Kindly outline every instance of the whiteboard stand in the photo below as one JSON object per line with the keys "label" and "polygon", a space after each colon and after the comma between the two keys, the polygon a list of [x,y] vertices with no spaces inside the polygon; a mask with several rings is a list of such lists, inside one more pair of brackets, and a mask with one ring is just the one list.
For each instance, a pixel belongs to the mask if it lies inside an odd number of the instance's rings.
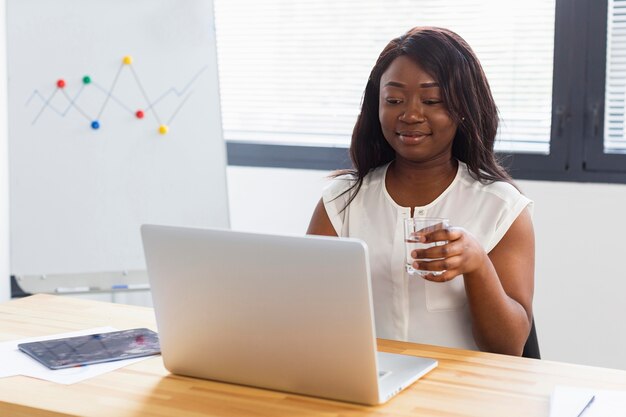
{"label": "whiteboard stand", "polygon": [[31,294],[42,293],[90,299],[100,301],[139,305],[152,307],[150,288],[146,271],[137,270],[133,271],[101,272],[93,273],[41,275],[15,275],[16,282],[23,291]]}

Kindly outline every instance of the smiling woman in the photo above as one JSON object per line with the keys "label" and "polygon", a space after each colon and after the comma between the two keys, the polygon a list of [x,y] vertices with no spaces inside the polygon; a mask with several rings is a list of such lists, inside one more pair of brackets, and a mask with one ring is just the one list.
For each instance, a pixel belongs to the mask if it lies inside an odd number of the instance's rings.
{"label": "smiling woman", "polygon": [[379,105],[379,116],[383,135],[395,152],[396,158],[419,159],[423,161],[450,153],[454,137],[458,124],[450,114],[445,106],[441,97],[441,89],[437,81],[405,54],[395,59],[381,78]]}
{"label": "smiling woman", "polygon": [[[378,337],[517,355],[521,355],[531,327],[534,278],[534,236],[530,213],[532,202],[520,193],[495,158],[494,145],[498,125],[497,110],[481,65],[468,44],[453,31],[432,27],[418,27],[393,40],[384,48],[371,72],[365,90],[361,111],[353,131],[350,152],[354,169],[340,172],[324,193],[313,215],[308,233],[361,238],[370,249],[376,328]],[[425,233],[422,242],[437,245],[412,251],[414,269],[443,272],[425,273],[423,277],[409,276],[404,266],[404,220],[413,217],[450,218],[450,225]]]}

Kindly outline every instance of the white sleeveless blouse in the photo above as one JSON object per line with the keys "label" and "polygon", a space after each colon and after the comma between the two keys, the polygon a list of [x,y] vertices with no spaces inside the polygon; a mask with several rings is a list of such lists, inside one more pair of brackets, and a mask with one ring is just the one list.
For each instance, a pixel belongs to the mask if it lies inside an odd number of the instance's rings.
{"label": "white sleeveless blouse", "polygon": [[[323,201],[330,220],[338,236],[359,238],[367,243],[369,250],[376,331],[377,337],[382,338],[467,349],[478,350],[472,335],[471,317],[464,287],[463,275],[444,283],[431,282],[418,277],[408,275],[404,267],[404,252],[403,219],[410,217],[411,208],[399,206],[388,193],[384,183],[389,164],[377,168],[368,174],[355,198],[342,212],[350,193],[341,194],[355,181],[347,176],[334,179],[323,191]],[[464,227],[476,237],[488,254],[493,249],[525,207],[532,209],[533,203],[510,184],[503,182],[483,184],[471,177],[465,164],[459,161],[458,171],[454,180],[442,194],[428,205],[414,208],[414,217],[444,217],[449,219],[451,225]]]}

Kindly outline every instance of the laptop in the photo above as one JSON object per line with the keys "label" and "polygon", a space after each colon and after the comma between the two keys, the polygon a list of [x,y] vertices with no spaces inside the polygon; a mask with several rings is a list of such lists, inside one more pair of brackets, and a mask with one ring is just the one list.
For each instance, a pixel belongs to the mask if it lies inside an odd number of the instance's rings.
{"label": "laptop", "polygon": [[152,225],[143,225],[141,230],[164,366],[175,374],[369,405],[384,403],[437,366],[437,360],[398,354],[377,352],[367,245],[358,239],[311,236],[284,236],[211,229],[202,229]]}

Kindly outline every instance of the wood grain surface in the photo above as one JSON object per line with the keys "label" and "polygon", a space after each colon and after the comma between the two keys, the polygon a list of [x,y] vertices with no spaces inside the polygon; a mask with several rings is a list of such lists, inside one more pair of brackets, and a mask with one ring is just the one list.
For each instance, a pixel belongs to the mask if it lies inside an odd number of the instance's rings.
{"label": "wood grain surface", "polygon": [[[145,360],[97,377],[68,386],[21,376],[0,378],[0,417],[78,416],[161,416],[191,417],[208,416],[415,416],[458,417],[462,416],[541,417],[549,415],[549,397],[556,384],[626,390],[626,371],[599,368],[385,340],[378,340],[379,350],[429,357],[439,360],[438,367],[386,404],[370,407],[248,387],[172,375],[164,367],[160,356]],[[111,326],[120,329],[146,327],[156,330],[153,310],[149,308],[98,302],[51,295],[36,295],[0,304],[0,341],[79,330],[92,327]]]}

